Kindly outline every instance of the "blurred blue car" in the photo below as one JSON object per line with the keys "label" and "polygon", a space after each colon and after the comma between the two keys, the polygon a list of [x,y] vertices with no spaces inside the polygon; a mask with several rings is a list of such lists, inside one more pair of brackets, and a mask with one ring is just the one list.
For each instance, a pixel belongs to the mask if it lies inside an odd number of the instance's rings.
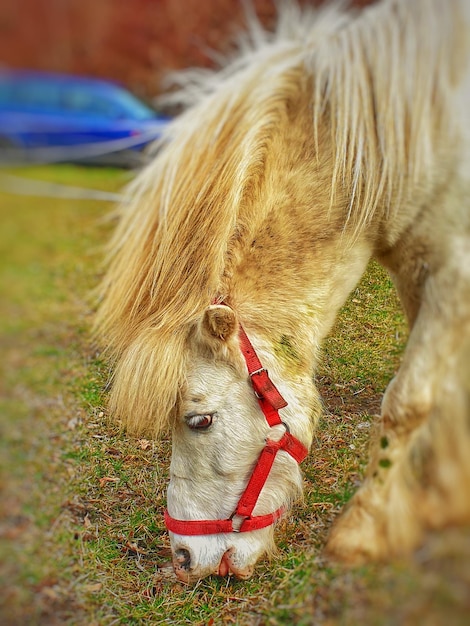
{"label": "blurred blue car", "polygon": [[122,87],[109,81],[68,75],[28,71],[0,70],[0,150],[2,162],[55,162],[59,161],[99,163],[108,165],[135,166],[145,161],[143,150],[148,144],[159,137],[169,118],[159,114]]}

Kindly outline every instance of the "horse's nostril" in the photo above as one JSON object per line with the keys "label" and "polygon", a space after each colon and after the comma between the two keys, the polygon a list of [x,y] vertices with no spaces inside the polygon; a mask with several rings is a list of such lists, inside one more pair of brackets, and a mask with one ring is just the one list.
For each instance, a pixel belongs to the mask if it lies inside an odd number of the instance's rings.
{"label": "horse's nostril", "polygon": [[174,556],[176,564],[181,568],[189,569],[191,560],[190,552],[184,548],[180,548],[175,551]]}

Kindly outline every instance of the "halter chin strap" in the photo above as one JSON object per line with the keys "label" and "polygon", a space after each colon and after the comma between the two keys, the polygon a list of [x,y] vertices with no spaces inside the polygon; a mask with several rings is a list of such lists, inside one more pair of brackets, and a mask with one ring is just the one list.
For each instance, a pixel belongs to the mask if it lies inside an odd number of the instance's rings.
{"label": "halter chin strap", "polygon": [[257,463],[233,514],[228,519],[218,520],[179,520],[170,516],[167,509],[164,514],[165,524],[168,530],[180,535],[203,535],[236,532],[248,532],[270,526],[285,513],[285,508],[281,507],[272,513],[264,515],[251,516],[262,489],[266,482],[276,456],[280,450],[284,450],[300,464],[307,455],[309,451],[298,439],[291,434],[288,427],[280,418],[279,409],[284,408],[287,403],[271,380],[266,369],[264,369],[244,329],[240,325],[239,336],[241,350],[245,360],[250,378],[261,409],[270,427],[283,425],[285,429],[284,435],[277,442],[266,438],[266,443],[258,458]]}

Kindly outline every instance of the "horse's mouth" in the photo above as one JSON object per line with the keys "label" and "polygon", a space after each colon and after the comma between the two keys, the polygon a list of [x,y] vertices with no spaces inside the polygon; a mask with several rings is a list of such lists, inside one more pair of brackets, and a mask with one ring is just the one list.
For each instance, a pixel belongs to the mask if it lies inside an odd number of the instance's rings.
{"label": "horse's mouth", "polygon": [[213,574],[225,577],[232,575],[241,580],[248,580],[252,575],[254,570],[254,566],[250,565],[243,567],[237,565],[235,557],[235,549],[231,548],[223,554],[217,567],[213,570],[195,567],[191,567],[189,559],[174,558],[173,563],[174,571],[178,580],[186,584],[191,584],[195,583],[199,580]]}
{"label": "horse's mouth", "polygon": [[236,565],[233,558],[235,550],[231,548],[223,554],[222,558],[219,565],[217,573],[221,576],[224,577],[231,574],[235,575],[236,578],[244,580],[248,579],[252,576],[254,568],[253,566],[246,566],[245,568],[241,568]]}

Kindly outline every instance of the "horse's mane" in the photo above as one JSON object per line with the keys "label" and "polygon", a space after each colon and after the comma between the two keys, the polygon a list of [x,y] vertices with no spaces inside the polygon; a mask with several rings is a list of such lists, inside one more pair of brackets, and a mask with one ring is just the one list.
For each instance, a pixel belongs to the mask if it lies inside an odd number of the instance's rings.
{"label": "horse's mane", "polygon": [[252,15],[248,33],[239,39],[238,53],[217,72],[203,71],[184,72],[179,75],[180,90],[172,95],[173,100],[191,106],[169,126],[156,159],[140,173],[128,189],[129,202],[120,208],[118,226],[109,247],[108,268],[101,287],[101,302],[96,321],[96,330],[104,339],[115,368],[109,408],[130,430],[158,432],[169,420],[183,382],[187,336],[196,320],[220,289],[232,243],[267,216],[250,214],[250,197],[261,183],[266,155],[288,101],[298,96],[300,76],[308,75],[311,86],[311,132],[318,138],[324,117],[328,114],[334,159],[331,169],[331,202],[337,188],[347,189],[350,203],[344,219],[357,229],[363,228],[379,208],[388,207],[428,170],[432,170],[436,133],[447,121],[444,113],[456,71],[449,64],[457,59],[449,50],[456,36],[454,8],[442,0],[423,2],[388,0],[359,14],[345,11],[342,3],[335,3],[316,11],[283,3],[275,32],[266,32]]}

